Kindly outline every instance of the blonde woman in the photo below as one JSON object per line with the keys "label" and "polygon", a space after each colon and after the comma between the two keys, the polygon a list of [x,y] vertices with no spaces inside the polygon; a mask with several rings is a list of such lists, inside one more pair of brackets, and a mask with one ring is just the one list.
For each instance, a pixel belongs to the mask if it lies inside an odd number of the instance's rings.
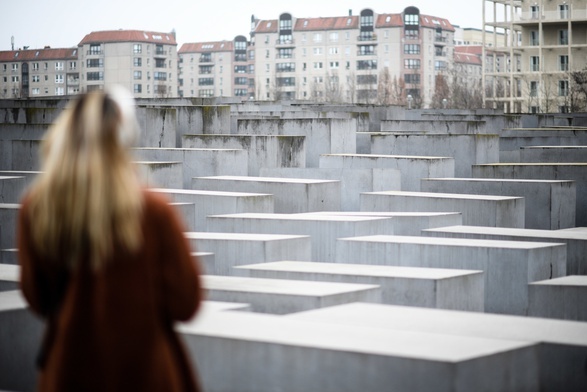
{"label": "blonde woman", "polygon": [[115,89],[108,92],[93,92],[80,96],[60,117],[50,129],[42,147],[43,171],[24,198],[19,218],[18,241],[22,291],[32,310],[48,321],[38,360],[39,371],[38,390],[46,391],[197,391],[199,387],[183,347],[173,328],[174,321],[190,319],[202,301],[197,261],[191,258],[189,246],[184,237],[182,224],[164,199],[142,189],[127,150],[138,130],[132,97],[125,90]]}

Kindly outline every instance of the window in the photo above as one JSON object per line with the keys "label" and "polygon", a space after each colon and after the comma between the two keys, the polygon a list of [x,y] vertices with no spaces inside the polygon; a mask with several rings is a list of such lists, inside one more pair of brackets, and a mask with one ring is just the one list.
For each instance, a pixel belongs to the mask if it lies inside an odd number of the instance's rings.
{"label": "window", "polygon": [[568,30],[566,29],[562,29],[564,30],[559,30],[559,44],[562,45],[568,45],[569,42],[568,37]]}
{"label": "window", "polygon": [[357,75],[357,84],[361,85],[362,84],[376,84],[377,82],[377,75]]}
{"label": "window", "polygon": [[166,54],[164,49],[163,45],[157,44],[156,47],[155,54],[158,55],[164,55]]}
{"label": "window", "polygon": [[295,72],[295,63],[277,63],[276,66],[276,72]]}
{"label": "window", "polygon": [[419,23],[419,15],[417,14],[405,14],[404,17],[404,24],[407,25],[418,25]]}
{"label": "window", "polygon": [[103,59],[101,58],[97,59],[88,59],[87,62],[87,67],[90,68],[94,68],[99,67],[99,68],[103,67]]}
{"label": "window", "polygon": [[404,77],[405,83],[408,84],[420,84],[420,74],[406,74]]}
{"label": "window", "polygon": [[133,65],[136,67],[141,67],[142,65],[142,58],[138,57],[135,57],[133,60]]}
{"label": "window", "polygon": [[569,17],[569,11],[568,4],[562,4],[558,6],[559,10],[560,19],[568,19]]}
{"label": "window", "polygon": [[133,53],[136,54],[141,54],[142,52],[142,44],[134,44],[133,47]]}
{"label": "window", "polygon": [[407,54],[420,54],[420,45],[416,44],[404,44],[404,53]]}
{"label": "window", "polygon": [[40,89],[38,88],[34,88],[30,91],[32,91],[32,95],[39,95],[40,93]]}
{"label": "window", "polygon": [[284,86],[295,86],[295,77],[285,77],[283,78],[276,78],[276,84],[281,87]]}
{"label": "window", "polygon": [[538,5],[533,5],[530,7],[531,13],[531,18],[534,19],[539,19],[539,15],[540,9]]}
{"label": "window", "polygon": [[247,73],[247,66],[245,65],[239,65],[235,66],[235,73]]}
{"label": "window", "polygon": [[167,73],[165,72],[154,72],[153,75],[154,80],[161,81],[166,81],[167,79]]}
{"label": "window", "polygon": [[99,44],[90,44],[89,53],[87,54],[92,55],[97,55],[101,54],[101,45]]}
{"label": "window", "polygon": [[3,71],[6,71],[7,69],[7,64],[3,64]]}
{"label": "window", "polygon": [[235,96],[246,96],[247,94],[247,89],[235,89]]}
{"label": "window", "polygon": [[323,63],[321,62],[314,62],[313,64],[313,68],[316,69],[322,69],[323,67]]}
{"label": "window", "polygon": [[530,59],[530,70],[533,72],[538,72],[540,69],[540,58],[537,56],[531,56]]}
{"label": "window", "polygon": [[569,90],[569,85],[568,80],[560,80],[558,84],[559,90],[559,96],[568,96]]}
{"label": "window", "polygon": [[283,34],[279,35],[278,43],[281,44],[291,44],[293,41],[293,36],[290,34]]}
{"label": "window", "polygon": [[363,27],[368,27],[373,26],[374,18],[374,16],[372,15],[361,15],[360,20],[360,26]]}
{"label": "window", "polygon": [[420,60],[418,59],[404,59],[404,68],[409,69],[420,69]]}
{"label": "window", "polygon": [[76,70],[77,68],[77,62],[75,61],[70,61],[69,64],[69,69],[72,70]]}
{"label": "window", "polygon": [[530,81],[530,88],[529,95],[532,97],[536,97],[538,94],[538,90],[539,82],[537,81]]}
{"label": "window", "polygon": [[447,63],[444,61],[435,61],[435,70],[437,71],[446,70],[447,68]]}
{"label": "window", "polygon": [[331,55],[335,55],[339,53],[339,48],[337,47],[330,47],[329,50],[329,54]]}
{"label": "window", "polygon": [[12,76],[12,82],[14,83],[18,83],[19,81],[19,76]]}
{"label": "window", "polygon": [[568,71],[569,69],[569,60],[568,55],[563,55],[559,56],[559,70],[562,71]]}
{"label": "window", "polygon": [[64,83],[64,76],[62,74],[59,74],[55,75],[55,82],[56,84],[60,84]]}
{"label": "window", "polygon": [[32,77],[32,81],[33,83],[37,83],[40,82],[40,76],[38,75],[33,75]]}
{"label": "window", "polygon": [[103,72],[99,71],[101,72],[88,72],[86,76],[86,79],[89,81],[99,81],[103,80]]}
{"label": "window", "polygon": [[211,74],[213,66],[209,65],[205,65],[207,66],[199,66],[199,74]]}
{"label": "window", "polygon": [[338,69],[339,67],[339,62],[337,61],[331,61],[330,64],[330,68],[333,69]]}
{"label": "window", "polygon": [[16,63],[12,64],[12,69],[13,71],[17,71],[18,69],[18,65],[19,64]]}
{"label": "window", "polygon": [[441,46],[435,46],[435,56],[445,56],[445,53],[443,51],[443,47]]}
{"label": "window", "polygon": [[409,40],[417,40],[419,37],[419,30],[405,30],[404,33],[405,38]]}
{"label": "window", "polygon": [[357,70],[373,70],[377,69],[377,60],[361,60],[357,61]]}
{"label": "window", "polygon": [[214,85],[214,79],[212,78],[200,78],[198,81],[198,85],[203,86],[207,86]]}
{"label": "window", "polygon": [[134,80],[141,80],[142,78],[142,71],[134,71],[134,72],[133,76]]}
{"label": "window", "polygon": [[360,45],[359,48],[358,55],[374,55],[375,53],[375,46],[373,45]]}
{"label": "window", "polygon": [[313,36],[313,41],[316,42],[322,42],[322,33],[315,33]]}
{"label": "window", "polygon": [[39,69],[39,63],[33,63],[32,66],[32,70],[34,71],[38,71]]}
{"label": "window", "polygon": [[538,46],[539,44],[539,32],[536,30],[534,30],[530,32],[530,45],[533,46]]}
{"label": "window", "polygon": [[280,19],[279,22],[279,30],[291,30],[292,28],[292,19]]}
{"label": "window", "polygon": [[323,77],[321,76],[317,76],[319,77],[314,77],[313,81],[315,81],[313,82],[319,84],[323,83]]}
{"label": "window", "polygon": [[134,88],[133,89],[134,93],[142,93],[142,84],[134,84]]}
{"label": "window", "polygon": [[282,48],[278,49],[278,58],[293,58],[293,49],[291,48]]}
{"label": "window", "polygon": [[339,33],[337,32],[331,32],[329,35],[329,40],[332,42],[337,42],[339,38]]}
{"label": "window", "polygon": [[162,58],[155,58],[155,67],[158,68],[166,68],[166,60]]}
{"label": "window", "polygon": [[55,95],[57,96],[61,96],[65,95],[65,92],[63,87],[56,87],[55,90]]}
{"label": "window", "polygon": [[314,48],[313,49],[313,54],[316,55],[322,55],[322,48],[320,47],[316,47]]}
{"label": "window", "polygon": [[236,77],[234,83],[236,85],[247,85],[248,83],[248,78],[244,77]]}

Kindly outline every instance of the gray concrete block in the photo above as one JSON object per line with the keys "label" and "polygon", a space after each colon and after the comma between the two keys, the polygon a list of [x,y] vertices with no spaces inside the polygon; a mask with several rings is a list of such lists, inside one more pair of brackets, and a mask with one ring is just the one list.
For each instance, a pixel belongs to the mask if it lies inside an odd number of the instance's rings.
{"label": "gray concrete block", "polygon": [[485,178],[514,179],[525,179],[562,180],[570,180],[575,181],[576,185],[576,225],[581,226],[587,225],[587,163],[529,163],[525,164],[522,163],[518,164],[497,164],[475,165],[473,168],[473,177]]}
{"label": "gray concrete block", "polygon": [[19,288],[19,281],[20,267],[17,265],[4,264],[0,264],[0,292],[16,290],[20,289]]}
{"label": "gray concrete block", "polygon": [[214,232],[249,233],[272,234],[307,235],[311,237],[312,261],[334,262],[336,258],[336,243],[338,238],[366,235],[385,234],[394,235],[392,220],[388,218],[378,217],[318,215],[310,214],[272,214],[245,213],[239,214],[208,216],[205,230]]}
{"label": "gray concrete block", "polygon": [[523,229],[501,228],[494,228],[479,226],[450,226],[452,227],[434,228],[423,230],[422,235],[439,237],[481,239],[492,240],[517,241],[525,241],[563,243],[567,245],[566,271],[566,275],[587,275],[587,260],[585,256],[587,253],[587,233],[580,230],[539,230]]}
{"label": "gray concrete block", "polygon": [[0,232],[0,249],[16,248],[16,239],[17,219],[20,207],[20,204],[0,203],[0,226],[3,228]]}
{"label": "gray concrete block", "polygon": [[307,310],[353,302],[372,302],[381,303],[381,288],[376,285],[327,282],[319,282],[299,280],[273,279],[254,278],[250,277],[204,275],[202,279],[202,286],[205,292],[205,297],[210,300],[246,303],[250,304],[253,312],[280,314],[287,314]]}
{"label": "gray concrete block", "polygon": [[534,282],[529,285],[529,303],[528,316],[553,318],[569,320],[587,321],[587,276],[583,275],[572,275],[544,281]]}
{"label": "gray concrete block", "polygon": [[391,155],[352,154],[325,154],[320,157],[319,168],[347,168],[360,169],[389,168],[401,171],[401,189],[407,191],[420,191],[420,178],[439,177],[454,177],[455,168],[454,163],[454,158],[450,157],[401,156]]}
{"label": "gray concrete block", "polygon": [[[344,216],[384,217],[392,220],[395,235],[414,236],[420,235],[423,229],[458,225],[462,224],[462,214],[458,212],[389,212],[375,211],[371,212],[367,211],[325,211],[319,212],[307,213],[310,214]],[[452,222],[461,222],[456,224]]]}
{"label": "gray concrete block", "polygon": [[567,146],[524,146],[520,147],[520,162],[551,163],[573,162],[574,163],[587,163],[587,146],[582,146],[571,145]]}
{"label": "gray concrete block", "polygon": [[40,156],[41,140],[11,140],[12,151],[11,155],[12,157],[10,169],[20,171],[36,171],[40,170]]}
{"label": "gray concrete block", "polygon": [[359,209],[360,203],[360,193],[387,190],[401,190],[401,174],[399,170],[379,168],[367,169],[339,168],[279,168],[274,169],[262,168],[260,171],[260,177],[299,178],[304,178],[340,181],[341,203],[341,210],[346,211],[354,211]]}
{"label": "gray concrete block", "polygon": [[[17,249],[0,249],[0,263],[3,264],[7,264],[16,265],[19,263],[18,260],[18,253]],[[0,232],[1,230],[1,225],[0,227]]]}
{"label": "gray concrete block", "polygon": [[528,282],[566,276],[566,244],[461,239],[379,235],[339,239],[337,246],[337,261],[342,263],[439,268],[452,268],[484,271],[485,284],[485,310],[488,312],[525,315],[528,307]]}
{"label": "gray concrete block", "polygon": [[258,135],[184,135],[182,139],[182,148],[239,149],[246,150],[248,154],[248,176],[259,176],[261,168],[304,168],[306,163],[305,136],[280,136]]}
{"label": "gray concrete block", "polygon": [[474,225],[524,228],[525,218],[525,200],[520,197],[515,197],[484,195],[475,195],[451,193],[414,192],[400,191],[388,191],[384,192],[369,192],[361,194],[361,211],[413,211],[428,212],[432,211],[441,212],[461,212],[463,225]]}
{"label": "gray concrete block", "polygon": [[329,263],[290,261],[282,261],[234,267],[238,275],[260,278],[339,282],[378,285],[381,289],[382,294],[381,303],[411,306],[416,306],[473,311],[484,312],[484,280],[482,271],[386,266],[376,265]]}
{"label": "gray concrete block", "polygon": [[[565,391],[582,392],[587,382],[587,374],[584,369],[587,352],[587,323],[543,319],[528,317],[477,313],[457,311],[364,303],[343,305],[288,315],[287,319],[328,323],[336,327],[343,325],[370,328],[379,328],[391,333],[403,331],[415,333],[433,333],[461,337],[466,336],[473,337],[538,343],[539,376],[535,379],[539,382],[539,390],[552,392]],[[517,390],[507,388],[503,390]]]}
{"label": "gray concrete block", "polygon": [[181,188],[183,185],[183,166],[182,162],[147,161],[137,161],[135,163],[138,169],[139,175],[142,181],[149,187],[170,188]]}
{"label": "gray concrete block", "polygon": [[463,178],[430,178],[421,180],[421,188],[423,192],[455,193],[464,194],[514,196],[523,197],[525,206],[525,220],[524,227],[530,229],[538,229],[553,230],[575,226],[576,204],[576,184],[572,181],[529,180],[495,179]]}
{"label": "gray concrete block", "polygon": [[253,192],[270,194],[274,195],[274,208],[276,213],[293,213],[332,210],[340,210],[340,181],[265,177],[231,176],[216,176],[214,177],[197,177],[192,179],[191,189],[214,191]]}
{"label": "gray concrete block", "polygon": [[184,234],[198,251],[214,253],[214,270],[206,268],[208,274],[215,275],[230,275],[234,266],[281,260],[290,260],[311,261],[311,241],[309,236],[282,235],[260,234],[231,233],[189,232]]}
{"label": "gray concrete block", "polygon": [[27,179],[23,177],[4,176],[0,175],[0,203],[19,203],[27,187]]}
{"label": "gray concrete block", "polygon": [[224,175],[247,175],[248,169],[248,153],[244,150],[195,149],[165,148],[138,148],[133,150],[133,154],[138,161],[182,162],[183,178],[183,188],[189,189],[191,185],[191,179],[194,177]]}
{"label": "gray concrete block", "polygon": [[209,215],[216,215],[249,212],[254,213],[270,213],[274,212],[274,196],[270,194],[235,192],[212,191],[152,188],[150,191],[163,194],[173,202],[192,203],[195,209],[194,224],[198,231],[205,231],[206,225],[206,217]]}
{"label": "gray concrete block", "polygon": [[240,312],[216,312],[187,327],[179,327],[189,351],[194,358],[204,389],[210,391],[252,391],[265,392],[281,390],[334,392],[398,390],[413,391],[441,391],[462,392],[475,390],[498,391],[534,391],[538,388],[537,348],[535,344],[505,340],[441,335],[341,325],[296,320],[282,316]]}
{"label": "gray concrete block", "polygon": [[403,134],[390,134],[380,133],[371,135],[371,154],[391,155],[426,156],[442,156],[453,157],[455,161],[455,177],[471,177],[472,165],[499,162],[499,135],[479,134]]}

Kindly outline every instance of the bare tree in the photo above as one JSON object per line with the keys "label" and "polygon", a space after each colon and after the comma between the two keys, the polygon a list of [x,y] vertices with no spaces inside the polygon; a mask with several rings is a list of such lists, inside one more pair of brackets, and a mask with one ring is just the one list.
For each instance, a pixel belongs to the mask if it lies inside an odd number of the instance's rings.
{"label": "bare tree", "polygon": [[385,67],[381,70],[378,82],[378,92],[377,103],[380,105],[389,105],[393,104],[392,98],[393,94],[393,86],[391,76],[388,67]]}
{"label": "bare tree", "polygon": [[570,84],[569,89],[571,94],[574,99],[574,104],[571,108],[571,111],[578,111],[582,110],[587,111],[587,67],[585,67],[581,70],[577,71],[572,71],[569,76]]}
{"label": "bare tree", "polygon": [[356,74],[352,71],[348,73],[347,80],[347,87],[348,85],[347,94],[347,101],[353,104],[356,102],[357,91]]}
{"label": "bare tree", "polygon": [[397,76],[394,75],[391,88],[391,103],[394,105],[406,105],[406,98],[405,91],[406,89],[405,82],[402,77],[398,80]]}
{"label": "bare tree", "polygon": [[325,101],[331,103],[341,103],[343,100],[343,95],[341,89],[338,73],[336,71],[332,71],[332,73],[328,72],[326,76],[324,92],[325,92],[324,97]]}
{"label": "bare tree", "polygon": [[431,104],[432,108],[436,109],[444,107],[444,100],[448,101],[451,96],[449,85],[447,81],[445,76],[441,74],[435,75],[435,88]]}

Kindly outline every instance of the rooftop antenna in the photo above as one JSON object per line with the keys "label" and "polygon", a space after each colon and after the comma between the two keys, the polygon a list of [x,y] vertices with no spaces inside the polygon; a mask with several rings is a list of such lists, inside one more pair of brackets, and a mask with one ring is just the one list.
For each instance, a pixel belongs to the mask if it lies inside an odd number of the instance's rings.
{"label": "rooftop antenna", "polygon": [[14,49],[14,36],[11,36],[11,45],[13,51]]}

